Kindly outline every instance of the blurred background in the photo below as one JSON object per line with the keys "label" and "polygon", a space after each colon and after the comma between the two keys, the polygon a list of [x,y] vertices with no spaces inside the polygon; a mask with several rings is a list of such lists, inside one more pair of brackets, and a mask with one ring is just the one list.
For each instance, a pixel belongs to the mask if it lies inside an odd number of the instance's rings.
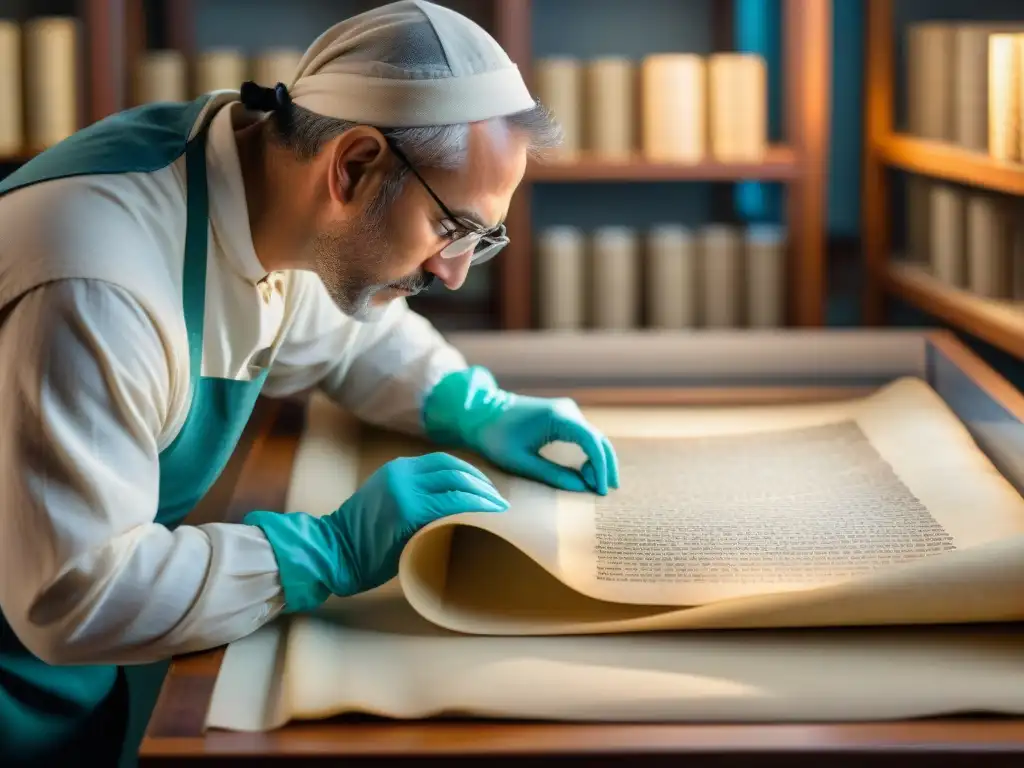
{"label": "blurred background", "polygon": [[[488,28],[525,72],[532,88],[566,126],[567,144],[549,163],[532,165],[508,215],[510,245],[498,258],[475,270],[463,291],[417,297],[412,303],[442,329],[590,329],[924,325],[951,328],[1020,388],[1024,381],[1024,2],[1011,0],[446,0]],[[243,79],[286,83],[305,47],[332,24],[380,2],[349,0],[0,0],[0,175],[10,171],[67,134],[118,110],[151,101],[188,99],[208,90],[237,87]]]}

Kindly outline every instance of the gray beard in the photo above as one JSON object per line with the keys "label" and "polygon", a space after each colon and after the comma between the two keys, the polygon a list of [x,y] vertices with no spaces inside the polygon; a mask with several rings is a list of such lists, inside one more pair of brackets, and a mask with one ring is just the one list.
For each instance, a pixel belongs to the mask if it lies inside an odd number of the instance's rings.
{"label": "gray beard", "polygon": [[382,210],[359,224],[357,231],[317,235],[313,244],[315,268],[332,300],[344,314],[360,322],[377,323],[385,314],[387,305],[379,306],[372,303],[377,294],[390,287],[417,293],[426,289],[432,283],[432,276],[422,271],[391,282],[376,282],[386,266],[389,250],[387,246],[385,212]]}

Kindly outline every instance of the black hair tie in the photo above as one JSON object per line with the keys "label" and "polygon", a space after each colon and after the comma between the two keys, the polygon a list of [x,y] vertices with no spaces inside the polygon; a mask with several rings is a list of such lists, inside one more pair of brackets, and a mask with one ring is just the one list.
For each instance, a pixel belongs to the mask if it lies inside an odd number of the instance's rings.
{"label": "black hair tie", "polygon": [[291,101],[287,88],[282,82],[272,88],[261,86],[252,81],[247,81],[242,84],[240,91],[241,101],[246,108],[254,111],[269,112],[275,112],[289,105]]}

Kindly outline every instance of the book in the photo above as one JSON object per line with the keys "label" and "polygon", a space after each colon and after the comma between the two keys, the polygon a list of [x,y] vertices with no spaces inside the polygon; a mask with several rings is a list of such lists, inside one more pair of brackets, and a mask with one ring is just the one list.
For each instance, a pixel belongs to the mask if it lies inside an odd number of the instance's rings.
{"label": "book", "polygon": [[[953,90],[952,85],[954,52],[954,28],[950,23],[929,21],[909,25],[906,36],[905,76],[906,84],[906,130],[911,136],[938,141],[948,141],[954,138]],[[905,175],[906,235],[905,249],[910,259],[919,263],[930,263],[933,258],[932,226],[933,182],[925,177],[910,173]]]}
{"label": "book", "polygon": [[1021,161],[1021,86],[1019,81],[1020,73],[1021,44],[1024,36],[1007,32],[990,35],[988,39],[989,64],[988,83],[989,87],[988,144],[988,154],[999,161]]}
{"label": "book", "polygon": [[[378,589],[352,598],[331,598],[318,612],[280,619],[228,648],[211,704],[209,727],[264,731],[290,721],[361,712],[400,719],[454,713],[477,716],[634,721],[686,719],[872,719],[970,711],[1024,712],[1024,632],[1010,625],[1024,617],[1024,500],[977,446],[964,426],[925,381],[906,377],[862,397],[829,402],[745,407],[583,408],[589,419],[609,436],[619,454],[621,487],[605,497],[564,492],[508,475],[469,454],[511,503],[505,514],[460,514],[419,530],[402,553],[398,578]],[[387,459],[437,448],[363,428],[323,399],[316,399],[296,459],[288,508],[328,515]],[[568,465],[579,464],[579,451],[558,445],[551,456]]]}

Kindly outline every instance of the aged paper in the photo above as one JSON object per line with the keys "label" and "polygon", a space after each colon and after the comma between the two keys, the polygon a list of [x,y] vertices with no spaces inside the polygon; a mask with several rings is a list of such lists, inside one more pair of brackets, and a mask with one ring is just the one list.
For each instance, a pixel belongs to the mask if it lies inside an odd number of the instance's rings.
{"label": "aged paper", "polygon": [[[587,415],[621,447],[625,490],[606,498],[564,493],[507,476],[478,461],[513,504],[505,515],[462,515],[422,531],[403,555],[400,579],[364,596],[328,602],[318,614],[275,623],[229,648],[211,709],[210,726],[248,730],[270,729],[289,720],[360,711],[405,718],[452,712],[484,716],[617,720],[869,719],[981,710],[1023,712],[1024,637],[1014,627],[854,629],[854,625],[1015,621],[1024,618],[1024,548],[1022,500],[975,446],[963,427],[923,382],[906,379],[861,400],[842,403],[744,408],[587,409]],[[434,450],[427,445],[376,433],[367,435],[329,405],[317,401],[296,462],[288,508],[328,514],[380,464],[396,455]],[[623,547],[652,553],[647,564],[631,563]],[[738,632],[679,632],[697,629],[749,628]]]}
{"label": "aged paper", "polygon": [[[1024,500],[991,464],[947,406],[922,380],[903,379],[869,396],[845,402],[735,408],[586,409],[587,416],[615,441],[622,465],[622,488],[607,497],[562,492],[486,469],[510,499],[511,509],[503,515],[468,515],[443,521],[421,532],[403,554],[401,580],[408,599],[424,617],[452,630],[487,634],[534,634],[644,631],[675,628],[982,621],[1024,617],[1024,606],[1010,594],[1024,583]],[[644,548],[660,550],[633,560],[621,549],[642,538]],[[936,578],[950,585],[944,603],[934,600]]]}
{"label": "aged paper", "polygon": [[286,649],[276,666],[269,642],[258,635],[275,633],[273,626],[229,647],[208,720],[208,727],[248,731],[270,730],[287,722],[358,713],[410,720],[443,715],[536,720],[629,722],[866,721],[978,712],[1024,714],[1024,633],[1015,628],[921,628],[659,633],[573,637],[485,637],[454,634],[426,621],[408,606],[397,582],[360,597],[333,601],[316,615],[296,618],[288,629]]}
{"label": "aged paper", "polygon": [[[597,624],[621,624],[630,634],[597,634],[573,637],[492,637],[454,633],[429,620],[407,600],[408,587],[396,581],[355,598],[330,600],[320,612],[275,623],[228,648],[209,714],[209,727],[263,731],[291,721],[360,712],[407,720],[451,714],[477,717],[597,721],[830,721],[875,720],[982,712],[1024,715],[1024,633],[1018,626],[812,629],[636,633],[631,630],[657,616],[697,616],[694,626],[744,617],[769,624],[780,614],[805,610],[800,600],[774,603],[762,596],[687,609],[617,604],[582,597],[491,531],[471,526],[449,526],[425,542],[442,543],[445,529],[464,542],[450,549],[439,564],[450,584],[475,584],[483,573],[484,595],[517,596],[519,605],[483,600],[469,611],[474,621],[505,622],[522,609],[532,622],[587,618]],[[941,566],[912,572],[897,580],[877,580],[876,605],[888,606],[893,621],[900,621],[910,602],[965,607],[988,595],[1004,595],[1007,614],[1020,613],[1021,556],[1011,540],[987,545],[983,536],[971,537],[969,527],[926,515],[896,486],[895,497],[918,531],[943,523],[951,542],[941,538],[942,553],[912,560]],[[392,452],[430,447],[376,435],[359,446],[351,424],[319,403],[297,458],[289,508],[326,514]],[[839,624],[870,590],[835,589],[830,596],[831,616]],[[844,416],[816,435],[832,445],[839,435],[862,453],[864,447]],[[858,468],[894,487],[870,453]],[[646,429],[667,440],[663,414],[656,424],[632,421],[634,433]],[[704,443],[689,471],[696,471],[723,444]],[[722,492],[694,487],[687,493],[722,504]],[[948,471],[963,471],[965,464],[944,458],[941,447],[934,454]],[[459,605],[441,601],[442,615],[458,614]],[[536,522],[551,519],[531,505],[526,512]],[[500,476],[506,494],[514,493],[516,481]],[[545,495],[530,483],[522,494]],[[950,568],[942,560],[949,555],[960,559]],[[501,591],[507,583],[518,587],[519,592]]]}
{"label": "aged paper", "polygon": [[599,582],[663,584],[699,583],[815,586],[865,575],[877,569],[952,550],[952,538],[877,453],[854,420],[827,425],[751,435],[672,440],[627,438],[617,442],[628,490],[593,502],[594,561],[590,568]]}

